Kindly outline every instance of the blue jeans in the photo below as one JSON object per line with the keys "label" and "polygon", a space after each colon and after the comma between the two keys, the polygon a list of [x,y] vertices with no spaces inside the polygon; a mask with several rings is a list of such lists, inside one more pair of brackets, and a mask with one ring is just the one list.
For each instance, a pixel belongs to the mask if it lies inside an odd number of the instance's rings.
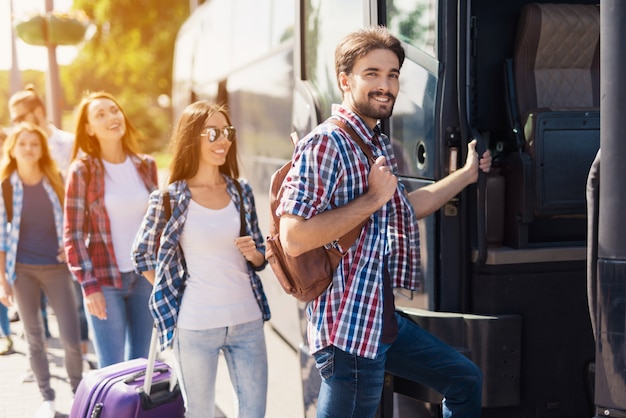
{"label": "blue jeans", "polygon": [[79,282],[74,279],[74,287],[76,298],[79,321],[81,340],[83,342],[87,342],[89,339],[87,316],[84,307],[84,301],[82,292],[82,288]]}
{"label": "blue jeans", "polygon": [[2,304],[0,302],[0,336],[10,336],[10,323],[8,315],[8,308]]}
{"label": "blue jeans", "polygon": [[374,360],[350,354],[331,345],[313,354],[322,379],[317,408],[317,417],[347,417],[362,418],[374,416],[380,401],[384,380],[384,371],[430,387],[443,395],[443,418],[471,418],[480,417],[481,408],[482,376],[480,369],[464,356],[411,321],[396,313],[399,328],[396,340],[391,344],[381,344],[378,355]]}
{"label": "blue jeans", "polygon": [[148,305],[149,298],[152,288],[149,282],[141,276],[133,272],[122,273],[122,288],[117,288],[110,286],[103,286],[102,290],[106,303],[107,319],[101,320],[92,315],[87,315],[97,357],[99,368],[131,359],[148,356],[153,320]]}
{"label": "blue jeans", "polygon": [[175,364],[185,404],[186,418],[213,418],[215,409],[215,383],[220,350],[224,354],[237,402],[237,416],[246,418],[265,417],[268,373],[266,348],[263,325],[263,319],[234,326],[203,330],[190,330],[178,329],[173,348],[176,364]]}

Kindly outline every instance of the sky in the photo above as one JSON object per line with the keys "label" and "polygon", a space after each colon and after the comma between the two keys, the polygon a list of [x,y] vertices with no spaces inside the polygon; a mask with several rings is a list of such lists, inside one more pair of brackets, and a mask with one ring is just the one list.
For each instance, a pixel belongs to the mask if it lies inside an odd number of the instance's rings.
{"label": "sky", "polygon": [[[35,14],[45,11],[45,0],[0,0],[0,70],[8,70],[11,66],[11,25],[10,2],[13,2],[14,17],[18,19],[24,15]],[[34,69],[43,71],[47,69],[47,51],[45,47],[28,45],[16,37],[18,68],[21,70]],[[70,63],[77,53],[77,48],[72,46],[62,46],[56,48],[58,65],[62,65]],[[54,10],[61,11],[66,11],[70,9],[74,0],[53,0]]]}

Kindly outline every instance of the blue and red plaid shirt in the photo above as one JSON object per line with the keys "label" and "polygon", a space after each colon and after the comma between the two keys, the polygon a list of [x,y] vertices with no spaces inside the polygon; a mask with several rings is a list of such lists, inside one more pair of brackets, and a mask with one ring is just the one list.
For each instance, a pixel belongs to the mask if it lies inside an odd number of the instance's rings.
{"label": "blue and red plaid shirt", "polygon": [[[64,244],[68,265],[72,273],[81,285],[85,296],[102,291],[100,286],[122,287],[121,276],[115,256],[110,226],[110,221],[105,208],[105,175],[103,165],[95,158],[88,156],[73,161],[69,168],[66,186],[64,214]],[[145,155],[140,156],[130,156],[147,190],[151,192],[157,188],[158,178],[156,162],[152,157]]]}
{"label": "blue and red plaid shirt", "polygon": [[[406,196],[403,184],[399,181],[397,191],[389,202],[372,215],[357,240],[348,251],[334,274],[331,286],[317,298],[307,305],[309,350],[314,353],[327,346],[333,345],[347,352],[369,358],[375,358],[378,352],[383,326],[383,285],[384,269],[389,270],[393,287],[402,287],[413,290],[419,290],[421,279],[419,253],[419,234],[415,213]],[[308,219],[321,212],[345,205],[367,191],[368,158],[350,136],[332,123],[322,123],[298,143],[294,152],[292,167],[285,180],[285,190],[277,212],[278,216],[288,213]],[[375,158],[383,154],[397,176],[398,170],[390,139],[376,128],[374,132],[354,113],[338,105],[333,105],[333,117],[342,119],[371,147]]]}

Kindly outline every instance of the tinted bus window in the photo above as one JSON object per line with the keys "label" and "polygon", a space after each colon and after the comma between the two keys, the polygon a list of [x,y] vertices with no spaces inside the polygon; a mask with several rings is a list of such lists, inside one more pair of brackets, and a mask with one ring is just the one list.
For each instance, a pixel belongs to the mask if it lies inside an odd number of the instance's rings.
{"label": "tinted bus window", "polygon": [[230,71],[231,65],[231,53],[232,49],[229,41],[233,30],[231,23],[233,8],[230,1],[212,1],[199,8],[200,34],[197,39],[192,63],[193,67],[192,76],[194,89],[198,97],[208,98],[217,96],[217,81]]}
{"label": "tinted bus window", "polygon": [[394,35],[403,41],[422,50],[432,56],[436,58],[437,8],[437,0],[388,0],[386,8],[388,22],[388,26]]}
{"label": "tinted bus window", "polygon": [[340,90],[337,85],[334,64],[334,52],[338,43],[346,34],[363,26],[364,4],[363,0],[344,0],[340,2],[327,0],[307,1],[304,12],[306,19],[303,30],[304,34],[305,76],[314,86],[319,95],[320,110],[323,119],[330,115],[331,104],[341,102]]}
{"label": "tinted bus window", "polygon": [[[254,171],[255,180],[268,180],[271,173],[278,165],[291,157],[293,150],[293,146],[289,138],[291,130],[291,113],[293,85],[293,43],[295,4],[292,0],[226,0],[234,5],[236,19],[230,24],[234,27],[233,46],[233,59],[234,65],[223,81],[227,91],[232,121],[238,130],[239,150],[247,168]],[[267,190],[267,183],[262,183],[257,185],[259,190]]]}
{"label": "tinted bus window", "polygon": [[271,25],[270,39],[271,47],[273,48],[288,40],[292,40],[294,36],[294,27],[295,3],[293,0],[273,0],[270,18],[271,18]]}
{"label": "tinted bus window", "polygon": [[175,116],[178,117],[189,103],[193,101],[193,83],[192,66],[195,47],[200,27],[197,15],[193,15],[181,28],[178,33],[174,53],[172,82],[173,86],[172,91],[172,105]]}
{"label": "tinted bus window", "polygon": [[234,14],[237,18],[233,21],[235,26],[231,28],[232,50],[237,51],[233,58],[232,68],[237,69],[265,55],[285,41],[293,38],[293,19],[295,12],[295,6],[293,1],[285,0],[230,0],[226,2],[235,6]]}
{"label": "tinted bus window", "polygon": [[436,147],[434,131],[435,127],[435,108],[437,80],[435,76],[423,67],[407,58],[401,70],[400,83],[400,90],[391,120],[390,135],[398,162],[398,168],[402,176],[434,179],[435,171],[435,151]]}

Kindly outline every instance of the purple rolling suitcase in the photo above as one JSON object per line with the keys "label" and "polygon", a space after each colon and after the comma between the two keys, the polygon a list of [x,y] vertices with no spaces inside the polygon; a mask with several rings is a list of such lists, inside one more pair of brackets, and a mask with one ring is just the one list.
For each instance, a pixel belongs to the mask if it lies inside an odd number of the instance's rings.
{"label": "purple rolling suitcase", "polygon": [[70,418],[180,418],[184,417],[184,409],[183,400],[178,386],[170,368],[167,364],[155,360],[156,356],[156,333],[154,330],[148,359],[140,358],[108,366],[85,374],[76,392],[70,414]]}

